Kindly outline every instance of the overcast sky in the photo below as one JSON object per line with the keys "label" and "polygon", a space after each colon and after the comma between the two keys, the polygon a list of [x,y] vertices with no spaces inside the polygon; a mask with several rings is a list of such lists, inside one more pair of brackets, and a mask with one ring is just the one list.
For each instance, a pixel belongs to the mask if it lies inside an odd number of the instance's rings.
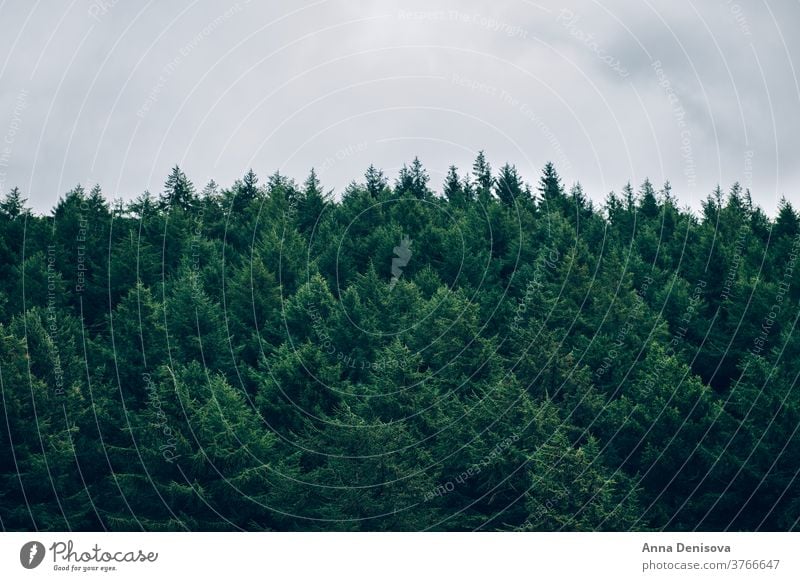
{"label": "overcast sky", "polygon": [[484,148],[492,165],[513,162],[528,182],[535,182],[544,163],[552,159],[568,186],[579,180],[592,198],[599,201],[628,182],[670,180],[682,204],[696,207],[718,182],[726,189],[736,180],[751,188],[754,198],[772,213],[781,195],[800,202],[800,87],[794,61],[800,58],[800,0],[546,1],[506,0],[484,1],[212,1],[136,2],[125,0],[42,2],[14,0],[0,2],[0,189],[19,186],[35,209],[46,212],[73,185],[99,183],[108,196],[131,199],[147,189],[158,193],[171,166],[178,163],[199,188],[212,178],[225,187],[251,167],[263,178],[277,170],[301,181],[315,166],[325,186],[339,191],[373,163],[394,177],[399,166],[419,155],[438,191],[449,164],[468,169],[477,151]]}

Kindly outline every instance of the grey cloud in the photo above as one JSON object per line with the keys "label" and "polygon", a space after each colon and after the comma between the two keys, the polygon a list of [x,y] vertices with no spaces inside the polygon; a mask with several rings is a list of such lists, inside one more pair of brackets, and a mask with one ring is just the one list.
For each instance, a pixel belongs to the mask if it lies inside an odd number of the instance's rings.
{"label": "grey cloud", "polygon": [[[512,0],[494,3],[449,0],[353,3],[342,0],[262,3],[230,0],[151,4],[90,0],[68,7],[33,7],[21,1],[4,3],[0,16],[11,32],[0,39],[0,67],[0,141],[16,126],[9,153],[0,159],[0,182],[5,190],[19,184],[37,210],[46,210],[76,182],[99,181],[108,195],[130,199],[145,190],[158,191],[169,168],[179,162],[199,186],[211,178],[228,185],[252,165],[261,176],[277,169],[301,179],[315,165],[326,186],[340,190],[372,163],[391,171],[418,154],[437,182],[451,163],[468,169],[476,151],[484,148],[493,164],[511,161],[531,183],[546,160],[554,160],[568,183],[579,180],[596,201],[628,181],[671,179],[682,201],[695,205],[719,182],[746,181],[757,200],[771,210],[782,192],[791,198],[800,183],[795,158],[800,121],[792,57],[800,53],[800,42],[790,29],[800,12],[799,4],[770,1],[766,5],[746,0],[670,3],[576,0],[564,3]],[[564,8],[579,17],[571,26],[561,14]],[[652,62],[659,59],[664,76],[660,80]],[[25,107],[20,113],[18,100],[24,90]],[[691,156],[685,156],[687,129]]]}

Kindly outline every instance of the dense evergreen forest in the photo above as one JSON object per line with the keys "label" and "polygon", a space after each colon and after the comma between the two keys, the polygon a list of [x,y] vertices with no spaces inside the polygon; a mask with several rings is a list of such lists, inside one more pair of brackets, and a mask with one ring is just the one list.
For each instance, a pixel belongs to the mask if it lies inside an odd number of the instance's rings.
{"label": "dense evergreen forest", "polygon": [[374,166],[336,198],[313,173],[301,184],[278,173],[260,181],[252,170],[228,189],[211,182],[201,190],[176,166],[161,193],[110,204],[99,187],[68,191],[47,217],[34,214],[17,188],[0,202],[0,524],[3,530],[571,530],[795,530],[800,516],[800,399],[795,389],[799,371],[800,216],[785,199],[774,218],[765,214],[739,184],[712,192],[697,213],[681,207],[669,184],[626,186],[599,205],[578,186],[567,188],[550,163],[530,186],[510,164],[494,171],[481,153],[469,172],[451,168],[440,191],[417,159],[392,180]]}

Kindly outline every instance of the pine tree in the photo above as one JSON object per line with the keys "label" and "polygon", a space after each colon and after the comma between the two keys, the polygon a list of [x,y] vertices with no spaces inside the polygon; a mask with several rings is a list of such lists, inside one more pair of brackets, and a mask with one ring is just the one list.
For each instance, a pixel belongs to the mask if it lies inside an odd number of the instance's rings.
{"label": "pine tree", "polygon": [[371,164],[365,174],[367,192],[374,198],[380,197],[388,185],[388,181],[381,170],[377,169]]}
{"label": "pine tree", "polygon": [[645,218],[655,218],[659,213],[659,205],[655,195],[655,191],[649,179],[646,179],[640,187],[639,206],[641,212]]}
{"label": "pine tree", "polygon": [[183,210],[189,210],[194,200],[195,193],[193,184],[188,179],[182,170],[176,164],[173,168],[164,185],[164,192],[161,198],[161,209],[174,208],[179,208]]}
{"label": "pine tree", "polygon": [[513,206],[519,203],[525,196],[525,190],[522,181],[513,165],[506,164],[501,167],[495,186],[495,191],[498,198],[507,206]]}
{"label": "pine tree", "polygon": [[783,237],[792,238],[796,236],[800,230],[800,220],[792,205],[785,197],[781,197],[778,209],[778,215],[775,222],[774,235],[777,237]]}
{"label": "pine tree", "polygon": [[547,210],[561,209],[561,202],[563,201],[564,193],[560,178],[554,166],[551,162],[547,162],[540,177],[538,190],[542,199],[542,205]]}
{"label": "pine tree", "polygon": [[13,187],[0,204],[0,212],[12,220],[21,215],[25,212],[25,200],[17,187]]}
{"label": "pine tree", "polygon": [[443,195],[449,202],[457,206],[463,205],[466,200],[465,192],[455,166],[451,165],[448,170],[443,189]]}
{"label": "pine tree", "polygon": [[300,231],[305,233],[309,232],[317,226],[328,204],[327,199],[330,196],[323,193],[319,180],[314,169],[312,168],[299,197],[297,220]]}
{"label": "pine tree", "polygon": [[475,183],[475,187],[479,198],[488,199],[494,180],[492,176],[491,164],[486,160],[484,151],[480,150],[473,164],[473,175]]}
{"label": "pine tree", "polygon": [[230,192],[232,199],[226,204],[235,216],[240,217],[250,206],[252,202],[258,198],[260,191],[258,185],[259,179],[251,167],[241,180],[237,180],[235,184],[232,192]]}
{"label": "pine tree", "polygon": [[411,190],[414,196],[420,199],[425,199],[431,196],[427,186],[429,179],[427,172],[423,167],[419,159],[415,157],[411,166],[410,173],[412,188]]}

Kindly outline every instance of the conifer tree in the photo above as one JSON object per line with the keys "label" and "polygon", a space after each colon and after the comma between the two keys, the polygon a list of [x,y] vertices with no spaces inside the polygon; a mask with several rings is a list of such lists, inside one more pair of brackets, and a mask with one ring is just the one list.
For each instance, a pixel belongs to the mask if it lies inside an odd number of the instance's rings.
{"label": "conifer tree", "polygon": [[193,184],[188,179],[182,170],[176,164],[173,168],[164,185],[164,192],[161,198],[161,208],[179,208],[183,210],[188,210],[191,206],[194,200],[195,193]]}

